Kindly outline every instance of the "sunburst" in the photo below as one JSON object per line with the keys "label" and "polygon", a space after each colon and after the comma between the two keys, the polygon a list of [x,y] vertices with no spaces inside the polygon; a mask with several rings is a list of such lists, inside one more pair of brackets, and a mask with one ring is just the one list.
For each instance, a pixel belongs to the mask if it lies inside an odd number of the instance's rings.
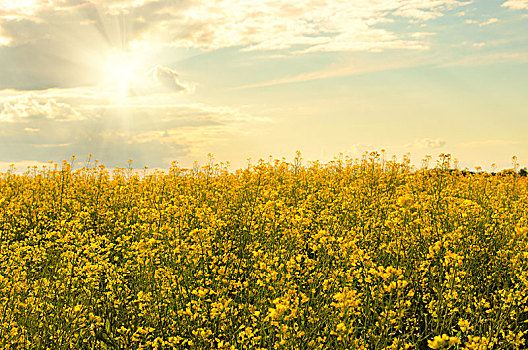
{"label": "sunburst", "polygon": [[138,61],[128,53],[112,53],[107,56],[102,70],[104,76],[102,81],[105,87],[115,91],[123,97],[127,97],[129,94],[133,84],[139,79],[138,68]]}

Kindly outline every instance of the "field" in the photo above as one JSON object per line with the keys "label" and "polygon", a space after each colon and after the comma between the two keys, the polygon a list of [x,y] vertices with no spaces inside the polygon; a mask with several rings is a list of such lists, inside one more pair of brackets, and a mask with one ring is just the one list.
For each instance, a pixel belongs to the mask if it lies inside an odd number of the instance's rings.
{"label": "field", "polygon": [[327,164],[269,160],[230,174],[221,164],[186,170],[174,164],[169,173],[118,169],[113,172],[95,164],[74,171],[68,163],[16,174],[11,171],[0,175],[0,347],[8,349],[401,349],[525,349],[528,330],[528,178],[512,171],[472,173],[453,169],[449,155],[442,155],[434,166],[413,169],[408,161],[386,161],[374,152],[360,161],[340,157]]}

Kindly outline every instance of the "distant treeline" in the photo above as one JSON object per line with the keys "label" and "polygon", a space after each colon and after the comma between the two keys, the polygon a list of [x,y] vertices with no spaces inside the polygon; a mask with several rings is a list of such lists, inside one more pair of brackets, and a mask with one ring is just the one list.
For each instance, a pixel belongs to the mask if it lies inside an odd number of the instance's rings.
{"label": "distant treeline", "polygon": [[[517,174],[523,177],[524,177],[528,176],[528,167],[527,169],[526,167],[521,169],[517,172],[515,170],[511,169],[506,169],[499,172],[492,172],[489,174],[494,175],[498,175],[500,176],[505,175],[509,175],[517,173],[519,173]],[[465,175],[469,174],[473,174],[476,172],[467,170],[462,170],[462,173]]]}

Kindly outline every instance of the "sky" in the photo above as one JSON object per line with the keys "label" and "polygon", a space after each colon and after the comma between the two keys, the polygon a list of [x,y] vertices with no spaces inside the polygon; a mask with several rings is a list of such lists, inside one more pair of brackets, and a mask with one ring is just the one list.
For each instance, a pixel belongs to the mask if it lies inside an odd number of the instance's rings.
{"label": "sky", "polygon": [[124,166],[133,158],[135,167],[168,168],[173,160],[183,167],[208,163],[208,154],[213,154],[215,162],[229,162],[233,170],[270,157],[292,159],[299,150],[305,160],[326,162],[341,154],[359,158],[367,151],[386,150],[387,157],[409,155],[415,165],[424,157],[448,153],[459,160],[460,167],[511,168],[514,154],[521,167],[528,166],[528,0],[467,1],[443,0],[23,0],[0,0],[0,171],[15,163],[18,168],[76,157],[81,166],[91,154],[108,167]]}

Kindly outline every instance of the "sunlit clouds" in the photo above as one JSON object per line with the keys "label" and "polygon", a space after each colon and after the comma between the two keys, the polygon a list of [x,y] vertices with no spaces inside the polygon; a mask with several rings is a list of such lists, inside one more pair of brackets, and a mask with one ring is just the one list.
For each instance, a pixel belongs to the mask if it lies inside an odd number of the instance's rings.
{"label": "sunlit clouds", "polygon": [[387,49],[427,49],[427,43],[411,37],[408,30],[399,33],[375,26],[398,21],[427,21],[443,16],[444,12],[466,4],[455,0],[427,1],[413,1],[395,0],[382,2],[371,0],[349,2],[337,0],[281,1],[274,0],[262,1],[241,1],[225,0],[213,2],[205,1],[102,1],[90,2],[82,1],[34,1],[18,2],[8,1],[2,14],[7,35],[13,35],[15,44],[29,40],[28,36],[18,34],[20,29],[31,31],[34,39],[43,38],[57,26],[69,25],[74,32],[88,31],[90,26],[95,27],[112,46],[139,47],[141,43],[203,48],[209,50],[242,45],[242,50],[281,50],[298,46],[306,51],[377,51]]}
{"label": "sunlit clouds", "polygon": [[[18,95],[12,98],[5,99],[2,104],[2,109],[0,113],[0,122],[19,123],[34,123],[41,119],[49,119],[57,121],[61,121],[76,120],[81,118],[80,114],[70,105],[63,103],[59,103],[54,99],[44,99],[34,95],[29,94],[27,95]],[[39,130],[30,128],[31,131]]]}
{"label": "sunlit clouds", "polygon": [[[208,152],[204,147],[233,133],[242,133],[256,123],[265,123],[265,120],[255,120],[250,116],[236,109],[224,107],[216,107],[199,104],[170,104],[168,100],[162,103],[145,98],[141,98],[121,104],[108,104],[102,97],[95,94],[91,97],[81,90],[69,90],[51,90],[35,93],[18,94],[17,96],[0,96],[0,147],[19,157],[25,154],[42,157],[66,151],[73,154],[85,154],[94,153],[109,161],[119,163],[123,154],[133,153],[139,161],[152,166],[163,166],[163,159],[185,155],[190,152]],[[58,101],[67,101],[77,105],[76,109],[67,103]],[[15,162],[16,158],[5,161]],[[145,148],[149,152],[141,152]],[[82,100],[83,104],[75,103]]]}
{"label": "sunlit clouds", "polygon": [[421,139],[417,139],[412,143],[407,144],[405,147],[409,148],[426,149],[428,150],[433,149],[437,149],[441,148],[446,145],[446,141],[443,139],[436,139],[425,138]]}
{"label": "sunlit clouds", "polygon": [[[525,103],[528,56],[528,1],[510,0],[483,4],[472,1],[442,0],[305,0],[177,0],[36,0],[0,1],[0,164],[19,161],[45,162],[93,153],[110,166],[119,165],[131,158],[148,165],[166,168],[172,158],[187,166],[211,153],[240,167],[250,158],[291,156],[300,149],[308,159],[328,160],[340,151],[358,156],[368,148],[385,148],[394,154],[413,153],[417,158],[443,150],[469,159],[478,158],[480,163],[498,163],[514,154],[528,159],[528,147],[521,131],[527,128]],[[492,149],[483,140],[504,140]]]}
{"label": "sunlit clouds", "polygon": [[505,2],[504,2],[502,6],[507,7],[518,10],[523,9],[528,10],[528,1],[526,0],[509,0]]}

